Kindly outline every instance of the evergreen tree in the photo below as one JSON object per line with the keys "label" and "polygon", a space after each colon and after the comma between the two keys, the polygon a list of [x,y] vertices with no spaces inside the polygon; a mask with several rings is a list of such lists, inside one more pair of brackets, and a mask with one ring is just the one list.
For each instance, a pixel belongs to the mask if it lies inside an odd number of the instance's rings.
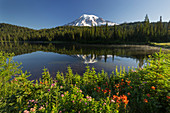
{"label": "evergreen tree", "polygon": [[149,23],[149,18],[147,14],[146,15],[144,21],[145,23]]}

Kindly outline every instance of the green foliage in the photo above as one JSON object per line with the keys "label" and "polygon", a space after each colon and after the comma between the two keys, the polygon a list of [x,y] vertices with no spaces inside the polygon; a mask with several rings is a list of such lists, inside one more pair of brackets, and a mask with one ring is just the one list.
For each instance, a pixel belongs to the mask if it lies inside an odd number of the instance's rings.
{"label": "green foliage", "polygon": [[36,30],[23,27],[15,26],[16,25],[4,24],[5,23],[0,24],[0,39],[1,43],[13,41],[15,42],[20,41],[65,41],[70,42],[93,43],[99,43],[116,44],[120,44],[136,42],[144,43],[146,44],[150,42],[165,42],[170,41],[170,24],[166,22],[159,21],[156,23],[149,23],[149,19],[147,14],[143,22],[128,23],[130,24],[125,23],[120,25],[110,26],[109,27],[107,23],[106,26],[96,26],[88,27],[68,26],[62,26],[54,28],[48,29],[44,29]]}
{"label": "green foliage", "polygon": [[70,113],[79,112],[86,112],[90,113],[95,112],[111,112],[116,113],[121,112],[127,112],[134,113],[138,112],[155,113],[168,112],[170,110],[169,106],[170,96],[169,91],[170,59],[170,53],[166,54],[161,52],[155,54],[147,60],[148,64],[142,68],[131,70],[127,73],[120,66],[120,71],[116,70],[109,77],[103,69],[100,73],[96,73],[95,68],[86,67],[86,71],[83,76],[78,75],[72,73],[71,67],[68,67],[67,73],[64,75],[63,73],[57,72],[56,76],[53,80],[50,76],[49,72],[45,68],[42,76],[42,80],[36,81],[30,81],[26,78],[30,76],[25,72],[24,74],[18,67],[19,65],[12,61],[12,54],[7,54],[3,52],[0,53],[0,61],[1,59],[0,72],[0,112],[18,113],[21,112],[27,113],[29,112],[33,113],[50,112],[54,113],[57,112],[66,112]]}

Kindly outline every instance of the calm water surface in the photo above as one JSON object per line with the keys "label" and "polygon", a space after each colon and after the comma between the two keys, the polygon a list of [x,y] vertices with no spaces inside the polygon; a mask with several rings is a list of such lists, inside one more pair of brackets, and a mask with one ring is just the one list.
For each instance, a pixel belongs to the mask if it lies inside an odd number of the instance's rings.
{"label": "calm water surface", "polygon": [[82,75],[85,70],[87,65],[91,67],[95,67],[96,71],[99,72],[103,69],[110,74],[111,74],[114,69],[115,71],[116,66],[120,67],[121,66],[126,68],[126,71],[128,71],[128,66],[133,67],[141,67],[144,63],[145,62],[144,58],[147,58],[147,56],[153,53],[158,51],[158,49],[153,49],[148,47],[140,46],[135,47],[127,46],[126,47],[122,46],[109,46],[99,45],[95,46],[95,45],[91,46],[87,45],[60,43],[56,44],[48,43],[9,43],[11,44],[1,46],[0,49],[4,50],[8,52],[14,52],[15,54],[13,60],[18,62],[22,62],[23,71],[27,71],[31,73],[32,76],[29,77],[30,80],[37,79],[41,77],[42,70],[44,67],[48,69],[52,77],[55,77],[58,70],[59,71],[65,73],[66,73],[67,67],[69,66],[72,68],[73,72]]}

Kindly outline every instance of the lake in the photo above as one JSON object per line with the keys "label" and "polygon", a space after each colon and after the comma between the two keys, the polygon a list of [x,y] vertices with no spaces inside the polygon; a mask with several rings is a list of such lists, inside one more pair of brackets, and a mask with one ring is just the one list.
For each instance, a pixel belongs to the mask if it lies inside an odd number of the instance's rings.
{"label": "lake", "polygon": [[85,72],[86,68],[85,68],[87,65],[91,67],[95,67],[96,71],[96,72],[100,72],[103,68],[108,74],[111,74],[115,69],[117,65],[119,71],[120,67],[120,66],[125,67],[125,70],[128,71],[128,67],[132,68],[133,67],[137,68],[138,67],[142,67],[145,62],[145,60],[147,56],[159,51],[159,48],[142,45],[135,45],[137,46],[129,45],[90,45],[82,44],[60,43],[40,43],[42,42],[34,43],[29,43],[19,42],[17,43],[13,43],[1,44],[0,49],[10,53],[12,52],[16,53],[12,60],[19,62],[19,63],[22,62],[22,70],[30,72],[31,76],[28,78],[31,80],[35,79],[39,79],[41,76],[43,71],[42,70],[44,67],[48,69],[52,77],[55,77],[58,70],[59,71],[65,73],[66,73],[68,65],[72,68],[73,72],[73,73],[77,73],[81,75]]}

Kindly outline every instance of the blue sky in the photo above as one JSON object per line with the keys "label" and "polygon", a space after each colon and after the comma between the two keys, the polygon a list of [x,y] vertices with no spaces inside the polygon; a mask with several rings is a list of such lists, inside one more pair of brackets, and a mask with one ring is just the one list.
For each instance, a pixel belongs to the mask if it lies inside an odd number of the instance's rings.
{"label": "blue sky", "polygon": [[163,21],[167,21],[167,23],[170,19],[170,0],[0,0],[0,23],[8,23],[27,27],[36,29],[49,28],[55,27],[57,26],[61,26],[72,21],[73,21],[78,18],[84,13],[89,14],[95,14],[95,15],[114,22],[118,23],[140,21],[144,20],[145,15],[148,14],[149,16],[150,21],[158,21],[161,15],[163,17]]}

